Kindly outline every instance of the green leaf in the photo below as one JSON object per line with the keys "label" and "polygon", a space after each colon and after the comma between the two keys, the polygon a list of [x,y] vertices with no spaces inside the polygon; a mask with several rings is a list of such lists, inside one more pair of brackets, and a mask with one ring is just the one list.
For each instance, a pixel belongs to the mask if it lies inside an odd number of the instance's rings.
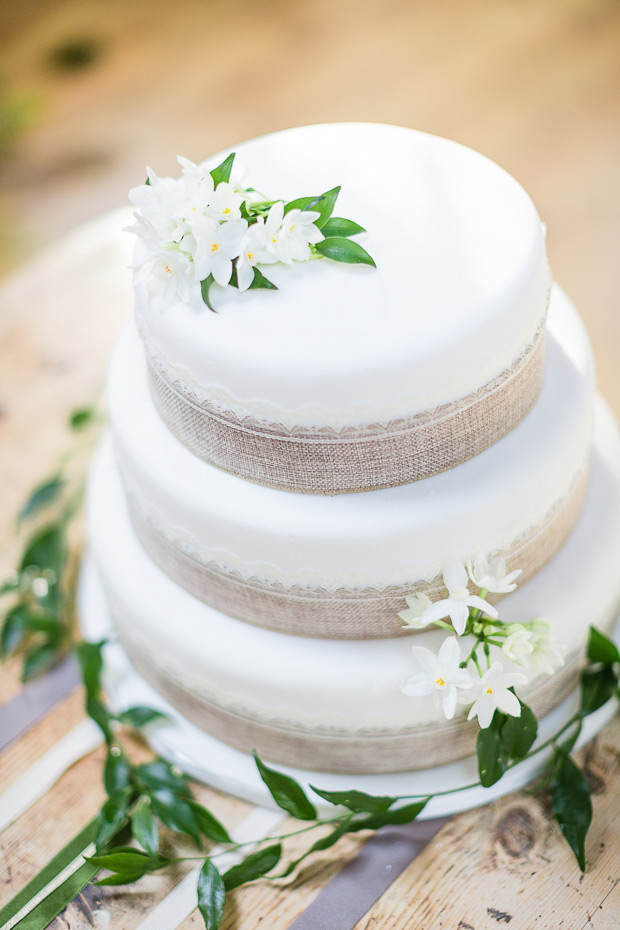
{"label": "green leaf", "polygon": [[180,772],[173,770],[170,764],[161,759],[139,765],[134,768],[134,774],[143,785],[152,790],[167,789],[177,794],[191,796],[189,785],[184,775]]}
{"label": "green leaf", "polygon": [[111,727],[112,717],[106,705],[97,697],[87,695],[86,702],[86,712],[91,718],[100,728],[108,745],[111,745],[114,741],[114,734]]}
{"label": "green leaf", "polygon": [[551,785],[553,814],[572,850],[583,873],[586,867],[585,841],[592,818],[592,806],[588,784],[581,771],[572,759],[561,750],[557,750],[554,764]]}
{"label": "green leaf", "polygon": [[210,172],[215,188],[220,183],[225,182],[229,182],[232,168],[235,157],[235,153],[231,153],[224,161]]}
{"label": "green leaf", "polygon": [[421,801],[413,803],[394,809],[388,810],[378,813],[371,814],[366,817],[356,820],[349,824],[346,832],[355,832],[366,829],[375,830],[387,825],[399,825],[409,823],[415,820],[428,803],[429,798],[426,798]]}
{"label": "green leaf", "polygon": [[97,880],[93,884],[97,886],[116,886],[134,883],[143,877],[146,873],[143,871],[129,871],[110,875],[103,879]]}
{"label": "green leaf", "polygon": [[43,569],[50,569],[60,576],[67,556],[64,534],[59,524],[50,524],[39,530],[29,539],[21,561],[20,570],[33,566]]}
{"label": "green leaf", "polygon": [[572,732],[560,743],[556,743],[557,748],[568,755],[573,749],[582,729],[582,720],[580,719],[573,724]]}
{"label": "green leaf", "polygon": [[356,264],[366,264],[376,268],[375,262],[366,250],[361,247],[358,243],[343,237],[330,237],[316,243],[315,247],[318,252],[325,257],[337,262]]}
{"label": "green leaf", "polygon": [[160,856],[153,857],[148,853],[133,847],[126,846],[124,847],[117,847],[111,851],[91,857],[83,857],[90,863],[100,868],[118,872],[136,872],[141,871],[143,874],[165,864],[165,860]]}
{"label": "green leaf", "polygon": [[131,827],[133,836],[149,855],[156,856],[159,851],[159,829],[153,815],[149,799],[146,797],[142,797],[137,804],[131,815]]}
{"label": "green leaf", "polygon": [[[78,408],[71,413],[69,420],[69,425],[71,429],[77,432],[83,429],[92,423],[96,416],[94,408],[90,407],[81,407],[83,408]],[[150,183],[147,178],[147,184]]]}
{"label": "green leaf", "polygon": [[269,289],[278,290],[277,286],[262,274],[257,267],[254,267],[254,277],[252,282],[249,287],[249,289]]}
{"label": "green leaf", "polygon": [[614,642],[593,626],[590,626],[586,653],[588,659],[592,662],[600,662],[605,664],[620,663],[620,654],[617,647]]}
{"label": "green leaf", "polygon": [[318,219],[315,221],[315,225],[320,229],[325,225],[332,215],[335,204],[341,189],[341,185],[324,193],[321,198],[316,208],[320,215]]}
{"label": "green leaf", "polygon": [[345,238],[366,232],[366,230],[358,224],[348,219],[333,216],[321,227],[324,237],[328,238],[333,237],[345,237]]}
{"label": "green leaf", "polygon": [[379,813],[385,811],[395,803],[396,798],[385,796],[373,796],[357,790],[343,791],[326,791],[315,787],[311,785],[311,789],[317,794],[324,799],[335,805],[341,805],[354,812],[358,812]]}
{"label": "green leaf", "polygon": [[224,826],[213,814],[201,805],[194,801],[189,801],[189,803],[195,813],[201,832],[209,839],[219,843],[231,843],[232,839]]}
{"label": "green leaf", "polygon": [[81,669],[83,682],[86,689],[87,695],[97,698],[101,691],[101,675],[103,666],[102,651],[105,641],[95,642],[89,642],[83,641],[77,644],[75,651]]}
{"label": "green leaf", "polygon": [[25,683],[37,677],[41,674],[48,670],[57,662],[60,657],[60,652],[55,644],[44,643],[44,644],[33,647],[26,652],[22,668],[21,681]]}
{"label": "green leaf", "polygon": [[223,879],[226,890],[229,891],[241,885],[255,880],[263,876],[277,865],[282,855],[282,845],[278,843],[259,850],[246,857],[241,863],[232,867],[224,874]]}
{"label": "green leaf", "polygon": [[128,810],[133,798],[133,791],[132,787],[126,787],[109,798],[101,808],[97,823],[97,833],[95,842],[98,850],[106,846],[117,836],[124,824],[128,815]]}
{"label": "green leaf", "polygon": [[537,736],[538,725],[536,717],[530,707],[521,701],[521,717],[506,716],[500,731],[501,747],[503,757],[507,760],[514,761],[520,761],[525,757],[531,748]]}
{"label": "green leaf", "polygon": [[322,195],[298,198],[284,205],[284,215],[294,209],[298,209],[302,211],[318,210],[320,204],[322,200]]}
{"label": "green leaf", "polygon": [[56,643],[62,636],[64,631],[61,623],[57,615],[51,612],[27,612],[24,619],[24,623],[28,631],[44,633],[49,644]]}
{"label": "green leaf", "polygon": [[147,177],[144,183],[145,183],[146,186],[150,186],[151,183],[149,178],[147,175]]}
{"label": "green leaf", "polygon": [[201,286],[201,294],[203,301],[212,312],[216,312],[210,300],[210,290],[215,281],[214,277],[211,273],[207,278],[200,282]]}
{"label": "green leaf", "polygon": [[263,763],[255,750],[253,754],[260,775],[278,806],[296,818],[302,820],[317,820],[317,814],[315,808],[306,796],[300,785],[291,777],[282,773],[269,768]]}
{"label": "green leaf", "polygon": [[18,523],[20,523],[25,519],[33,516],[40,512],[43,508],[55,500],[64,486],[64,481],[58,474],[42,483],[33,491],[28,499],[19,512],[18,517]]}
{"label": "green leaf", "polygon": [[615,693],[618,686],[617,677],[611,665],[603,665],[596,669],[586,668],[581,672],[580,682],[581,686],[580,711],[586,716],[592,713],[605,704]]}
{"label": "green leaf", "polygon": [[131,727],[137,729],[146,725],[157,719],[169,719],[166,714],[156,709],[145,706],[134,706],[116,715],[115,719],[122,723]]}
{"label": "green leaf", "polygon": [[23,643],[26,637],[28,630],[27,620],[29,616],[29,611],[24,605],[18,605],[6,615],[0,636],[0,648],[2,655],[7,656],[17,651]]}
{"label": "green leaf", "polygon": [[210,859],[206,859],[200,870],[197,887],[198,903],[198,908],[204,921],[206,930],[218,930],[224,910],[226,891],[224,881],[217,868]]}
{"label": "green leaf", "polygon": [[[103,779],[105,788],[108,795],[111,796],[124,789],[132,785],[131,768],[125,756],[109,750],[104,763],[103,774]],[[114,747],[115,750],[119,747]]]}
{"label": "green leaf", "polygon": [[490,787],[500,779],[506,770],[507,761],[504,757],[501,739],[501,729],[506,717],[496,710],[489,727],[480,730],[477,737],[476,748],[479,775],[481,783],[484,787]]}
{"label": "green leaf", "polygon": [[185,800],[180,798],[169,789],[159,789],[151,793],[151,801],[154,811],[165,826],[174,831],[191,837],[199,848],[201,840],[201,833],[197,818],[191,805]]}

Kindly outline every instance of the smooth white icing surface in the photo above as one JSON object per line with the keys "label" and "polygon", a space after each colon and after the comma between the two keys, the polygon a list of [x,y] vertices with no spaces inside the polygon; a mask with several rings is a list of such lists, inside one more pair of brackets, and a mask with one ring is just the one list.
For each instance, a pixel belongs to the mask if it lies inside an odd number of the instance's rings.
{"label": "smooth white icing surface", "polygon": [[113,361],[109,383],[109,409],[119,462],[130,493],[170,538],[180,540],[184,547],[241,572],[245,577],[264,577],[290,584],[310,584],[333,588],[340,586],[377,586],[431,578],[440,571],[448,551],[467,559],[479,552],[505,548],[523,532],[541,523],[555,502],[562,499],[587,456],[591,435],[593,368],[588,338],[576,311],[562,292],[555,288],[550,307],[546,374],[542,392],[532,410],[514,430],[480,455],[451,470],[416,483],[384,490],[331,497],[293,494],[246,482],[199,461],[168,431],[155,410],[148,391],[144,360],[135,331],[126,331]]}
{"label": "smooth white icing surface", "polygon": [[[399,690],[400,683],[412,672],[411,642],[436,649],[446,633],[440,631],[424,632],[412,637],[370,641],[311,640],[263,630],[220,614],[180,589],[150,561],[135,538],[128,519],[124,498],[109,446],[98,457],[88,496],[88,531],[92,552],[122,633],[138,649],[195,691],[198,702],[202,693],[221,703],[257,710],[276,719],[314,725],[398,727],[442,719],[429,699],[405,697]],[[512,622],[527,621],[537,616],[547,617],[573,657],[583,647],[590,623],[606,628],[614,620],[620,595],[620,442],[617,425],[603,401],[598,398],[589,492],[579,522],[563,548],[536,577],[501,602],[501,618]]]}
{"label": "smooth white icing surface", "polygon": [[[549,281],[541,223],[528,196],[513,178],[487,158],[459,144],[427,134],[395,126],[347,123],[304,127],[268,135],[233,147],[250,183],[269,198],[293,199],[343,185],[334,214],[355,220],[369,231],[358,239],[376,261],[378,269],[338,264],[325,260],[270,266],[266,271],[279,291],[213,290],[219,313],[210,313],[198,294],[194,306],[178,304],[163,312],[154,308],[144,287],[137,290],[136,307],[144,340],[191,386],[237,411],[291,423],[348,423],[381,421],[423,410],[466,396],[510,366],[530,342],[544,318]],[[222,156],[208,160],[214,167]]]}

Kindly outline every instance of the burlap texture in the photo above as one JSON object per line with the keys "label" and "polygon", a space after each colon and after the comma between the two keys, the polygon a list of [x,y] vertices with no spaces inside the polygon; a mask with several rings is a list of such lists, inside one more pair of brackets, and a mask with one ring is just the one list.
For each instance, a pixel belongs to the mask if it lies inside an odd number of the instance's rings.
{"label": "burlap texture", "polygon": [[[422,590],[435,600],[447,595],[441,574],[426,582],[417,581],[383,588],[342,588],[332,591],[315,587],[287,586],[279,581],[245,577],[236,570],[205,559],[168,535],[147,516],[135,499],[129,496],[129,509],[135,532],[149,556],[170,578],[194,596],[225,614],[259,626],[291,634],[310,637],[348,639],[391,637],[403,634],[402,623],[397,614],[406,607],[405,598]],[[587,487],[587,469],[584,465],[575,477],[568,492],[548,511],[541,523],[516,538],[505,550],[508,570],[521,568],[520,585],[538,572],[560,547],[571,531],[581,510]]]}
{"label": "burlap texture", "polygon": [[247,480],[285,490],[304,493],[331,494],[365,491],[410,483],[451,468],[479,454],[512,430],[529,411],[541,389],[544,371],[544,328],[511,367],[475,392],[436,409],[386,423],[344,427],[338,430],[327,427],[295,427],[242,416],[202,398],[167,370],[163,362],[147,353],[151,391],[156,407],[169,429],[191,452],[204,461]]}

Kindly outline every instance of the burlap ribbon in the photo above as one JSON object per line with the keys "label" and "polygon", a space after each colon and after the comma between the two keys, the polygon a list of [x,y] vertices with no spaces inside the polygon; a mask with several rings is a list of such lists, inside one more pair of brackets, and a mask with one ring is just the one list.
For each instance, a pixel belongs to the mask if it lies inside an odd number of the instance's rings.
{"label": "burlap ribbon", "polygon": [[472,394],[432,410],[386,423],[344,427],[338,430],[327,427],[287,427],[281,424],[238,415],[196,394],[166,368],[162,361],[147,353],[151,390],[157,409],[169,429],[200,459],[245,479],[265,485],[294,492],[329,494],[365,491],[410,483],[451,468],[482,452],[512,430],[531,408],[541,388],[544,370],[544,330],[540,330],[533,342],[510,368]]}
{"label": "burlap ribbon", "polygon": [[[402,624],[397,614],[406,606],[404,598],[422,590],[433,600],[446,596],[441,574],[426,583],[418,580],[405,584],[374,588],[341,588],[336,590],[300,585],[288,586],[278,581],[255,577],[245,578],[239,571],[203,557],[173,536],[142,509],[138,501],[130,494],[129,508],[133,526],[144,548],[155,563],[174,581],[197,598],[228,615],[262,627],[296,635],[325,638],[350,639],[402,636]],[[508,569],[522,569],[520,584],[534,575],[558,550],[573,528],[582,506],[587,486],[587,469],[584,465],[575,477],[569,489],[546,514],[542,522],[513,540],[505,551]]]}
{"label": "burlap ribbon", "polygon": [[[446,764],[474,753],[478,725],[476,721],[466,722],[461,718],[407,728],[349,728],[325,725],[309,726],[286,718],[286,711],[277,717],[252,706],[231,703],[230,697],[218,696],[193,682],[189,683],[169,669],[160,654],[146,653],[143,645],[133,641],[130,624],[116,621],[117,631],[124,649],[140,674],[186,718],[217,739],[246,753],[256,749],[262,757],[273,763],[314,771],[363,774],[411,771]],[[552,676],[541,681],[524,697],[538,718],[550,711],[576,686],[580,659],[574,655],[570,662]]]}

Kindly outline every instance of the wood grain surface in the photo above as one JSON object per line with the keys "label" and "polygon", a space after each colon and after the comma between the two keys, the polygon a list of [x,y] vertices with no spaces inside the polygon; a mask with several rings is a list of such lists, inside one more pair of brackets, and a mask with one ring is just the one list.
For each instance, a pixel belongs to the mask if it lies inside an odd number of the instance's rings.
{"label": "wood grain surface", "polygon": [[[556,277],[575,299],[590,329],[598,361],[600,386],[620,414],[619,348],[620,240],[620,5],[614,0],[488,0],[423,2],[344,0],[159,2],[23,0],[6,6],[0,43],[4,75],[3,94],[30,94],[37,115],[0,164],[1,268],[19,265],[0,288],[0,572],[11,565],[15,555],[14,514],[30,486],[51,469],[67,444],[66,414],[98,394],[112,343],[131,308],[127,244],[118,234],[121,217],[99,215],[124,203],[127,188],[141,178],[146,161],[162,173],[172,170],[177,150],[195,159],[255,134],[308,122],[357,119],[399,123],[449,136],[486,153],[512,172],[532,195],[547,226],[550,258]],[[582,755],[594,796],[595,820],[587,843],[589,870],[582,878],[550,818],[545,799],[522,793],[452,819],[360,922],[357,930],[491,930],[509,925],[510,930],[609,930],[620,926],[620,724],[617,720]],[[99,748],[73,767],[49,793],[0,834],[0,906],[94,815],[102,797]],[[358,837],[313,861],[298,877],[280,885],[257,884],[233,893],[225,921],[226,930],[285,930],[361,843]],[[134,929],[182,875],[148,877],[133,890],[87,889],[56,926]],[[0,792],[82,718],[81,695],[75,692],[0,756]],[[49,64],[53,49],[67,40],[94,40],[95,58],[89,68],[62,73]],[[247,804],[200,788],[214,812],[232,826],[244,817]],[[19,693],[18,663],[9,661],[0,671],[0,702]],[[91,227],[61,235],[91,217]],[[202,926],[196,912],[181,926]]]}

